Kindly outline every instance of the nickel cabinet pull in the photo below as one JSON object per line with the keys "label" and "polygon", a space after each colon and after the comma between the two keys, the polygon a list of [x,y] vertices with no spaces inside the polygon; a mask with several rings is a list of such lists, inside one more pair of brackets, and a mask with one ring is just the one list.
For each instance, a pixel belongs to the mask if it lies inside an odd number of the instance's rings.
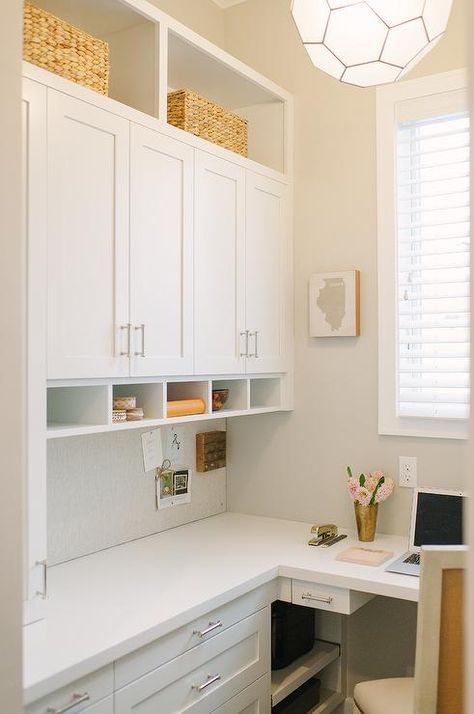
{"label": "nickel cabinet pull", "polygon": [[89,701],[90,697],[88,693],[81,694],[79,693],[74,693],[72,696],[72,700],[67,704],[60,708],[50,707],[46,710],[47,714],[64,714],[80,704]]}
{"label": "nickel cabinet pull", "polygon": [[250,334],[248,330],[246,330],[240,332],[240,337],[245,337],[245,352],[240,352],[240,357],[249,357],[249,334]]}
{"label": "nickel cabinet pull", "polygon": [[194,634],[201,638],[213,631],[223,626],[221,621],[217,621],[215,622],[209,622],[209,626],[205,629],[201,631],[199,630],[194,630],[193,633]]}
{"label": "nickel cabinet pull", "polygon": [[145,353],[145,324],[142,323],[141,325],[137,326],[134,327],[135,331],[141,331],[141,351],[137,352],[133,352],[135,356],[144,358],[146,356]]}
{"label": "nickel cabinet pull", "polygon": [[301,599],[315,601],[330,604],[332,603],[334,598],[330,596],[323,596],[313,595],[309,592],[301,594]]}
{"label": "nickel cabinet pull", "polygon": [[126,323],[128,324],[122,325],[120,326],[120,330],[123,331],[123,330],[127,330],[127,349],[126,351],[122,351],[120,352],[120,356],[125,356],[130,358],[131,356],[131,327],[132,327],[130,323]]}
{"label": "nickel cabinet pull", "polygon": [[42,598],[42,599],[46,599],[47,595],[47,562],[45,559],[40,561],[36,561],[36,566],[42,566],[43,570],[43,591],[36,591],[36,595]]}
{"label": "nickel cabinet pull", "polygon": [[192,688],[198,690],[196,691],[201,692],[209,686],[218,681],[222,678],[220,674],[215,674],[217,675],[208,675],[208,677],[207,681],[200,685],[193,685]]}
{"label": "nickel cabinet pull", "polygon": [[258,349],[258,330],[253,331],[249,332],[249,336],[254,338],[254,352],[247,355],[247,356],[255,358],[259,358]]}

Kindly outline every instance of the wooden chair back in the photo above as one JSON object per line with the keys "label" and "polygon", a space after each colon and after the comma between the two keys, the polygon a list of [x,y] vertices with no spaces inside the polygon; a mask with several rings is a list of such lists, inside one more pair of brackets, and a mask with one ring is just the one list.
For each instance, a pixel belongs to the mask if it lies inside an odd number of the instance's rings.
{"label": "wooden chair back", "polygon": [[464,580],[467,550],[465,546],[423,547],[418,617],[415,672],[415,714],[465,714],[464,694]]}

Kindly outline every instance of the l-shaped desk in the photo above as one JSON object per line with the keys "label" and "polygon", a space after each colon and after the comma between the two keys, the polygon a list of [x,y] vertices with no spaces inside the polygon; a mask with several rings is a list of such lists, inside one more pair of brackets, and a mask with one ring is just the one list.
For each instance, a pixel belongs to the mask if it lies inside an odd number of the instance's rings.
{"label": "l-shaped desk", "polygon": [[[412,601],[418,601],[419,578],[387,573],[384,565],[376,567],[358,565],[336,560],[337,554],[358,542],[353,534],[329,548],[307,546],[311,524],[232,513],[225,513],[52,567],[49,573],[49,596],[46,619],[25,628],[25,705],[33,702],[92,673],[173,632],[210,612],[223,607],[260,587],[272,585],[276,597],[297,603],[299,594],[312,588],[331,596],[321,598],[320,609],[348,614],[376,595],[380,595]],[[407,539],[396,536],[378,535],[371,547],[392,551],[395,559],[407,548]]]}

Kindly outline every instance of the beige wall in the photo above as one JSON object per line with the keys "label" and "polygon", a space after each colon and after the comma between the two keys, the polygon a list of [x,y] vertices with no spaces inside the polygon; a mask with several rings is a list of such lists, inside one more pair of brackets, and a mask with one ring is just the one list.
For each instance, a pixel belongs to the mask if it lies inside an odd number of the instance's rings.
{"label": "beige wall", "polygon": [[8,416],[4,414],[0,434],[0,618],[0,713],[17,714],[21,711],[21,586],[22,564],[21,537],[22,514],[21,503],[23,467],[23,389],[24,385],[23,354],[23,329],[24,254],[20,233],[20,76],[21,34],[21,0],[3,0],[0,27],[0,168],[0,283],[3,289],[0,304],[0,362],[2,366],[0,374],[0,393],[8,406]]}
{"label": "beige wall", "polygon": [[[296,308],[295,405],[294,413],[238,419],[229,421],[230,465],[228,472],[228,507],[233,510],[308,521],[331,521],[353,528],[352,506],[345,492],[345,466],[350,463],[356,470],[381,468],[397,478],[398,455],[417,455],[420,486],[462,488],[466,444],[456,441],[378,436],[377,429],[377,306],[376,241],[375,108],[375,89],[359,89],[342,84],[314,68],[301,44],[289,14],[289,0],[251,0],[226,11],[226,49],[295,94],[295,304]],[[358,338],[313,339],[308,337],[307,285],[311,272],[355,268],[361,269],[362,335]],[[466,1],[456,0],[447,34],[413,74],[428,74],[465,66]],[[411,489],[401,489],[380,509],[379,530],[407,534]]]}
{"label": "beige wall", "polygon": [[173,17],[207,39],[224,48],[225,37],[224,32],[224,12],[211,0],[150,0],[152,4]]}

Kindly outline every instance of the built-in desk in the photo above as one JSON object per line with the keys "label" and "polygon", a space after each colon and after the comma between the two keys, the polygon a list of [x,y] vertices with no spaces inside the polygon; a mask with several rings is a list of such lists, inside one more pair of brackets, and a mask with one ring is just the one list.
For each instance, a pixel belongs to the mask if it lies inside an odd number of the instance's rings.
{"label": "built-in desk", "polygon": [[[231,513],[227,513],[116,547],[51,568],[49,572],[49,596],[46,619],[25,628],[25,703],[30,703],[117,660],[261,586],[266,586],[269,599],[291,599],[294,580],[370,595],[382,595],[414,601],[418,599],[418,578],[386,573],[385,566],[369,567],[339,562],[335,558],[338,553],[357,542],[354,534],[326,550],[307,546],[310,524]],[[379,535],[372,546],[393,551],[394,558],[406,550],[407,540],[399,537]]]}

